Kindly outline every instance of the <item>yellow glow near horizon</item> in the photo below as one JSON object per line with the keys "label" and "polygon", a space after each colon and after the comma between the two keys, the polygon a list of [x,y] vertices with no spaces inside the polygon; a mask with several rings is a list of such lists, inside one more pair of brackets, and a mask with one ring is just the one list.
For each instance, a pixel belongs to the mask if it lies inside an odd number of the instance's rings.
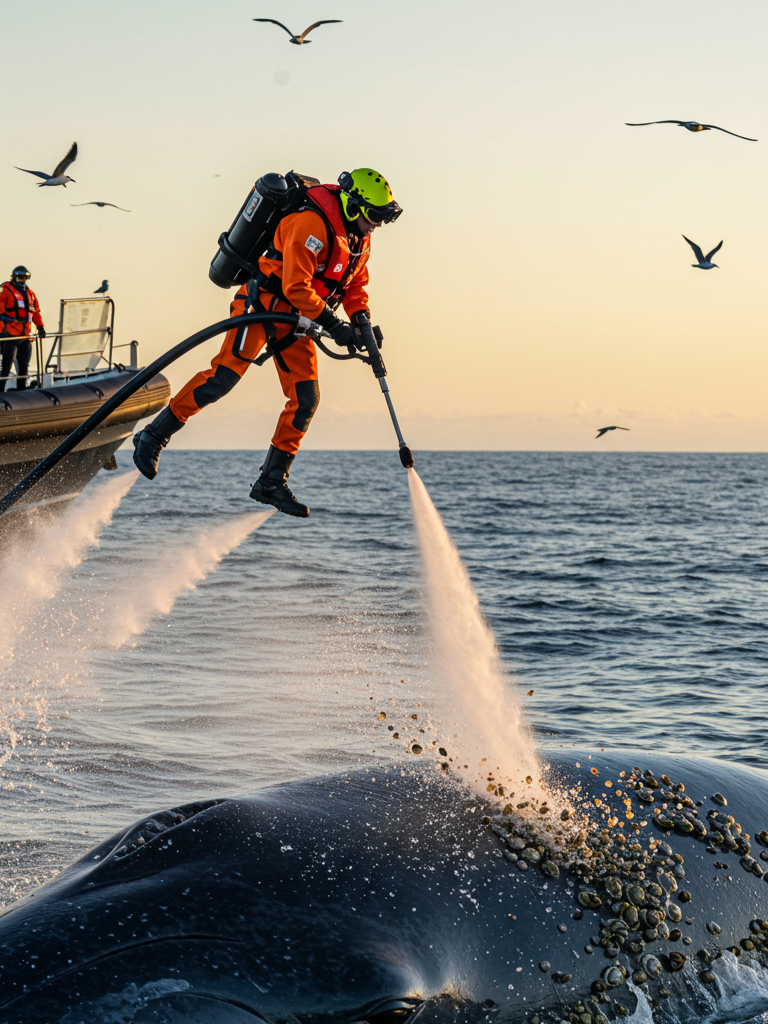
{"label": "yellow glow near horizon", "polygon": [[[764,48],[768,19],[765,4],[648,0],[640,6],[610,0],[417,4],[303,0],[275,5],[262,0],[52,3],[17,6],[4,27],[3,89],[6,125],[0,170],[3,218],[0,277],[21,261],[30,267],[49,329],[55,326],[59,298],[89,295],[106,276],[116,303],[118,340],[139,339],[144,363],[202,326],[227,316],[230,295],[211,285],[206,274],[220,232],[228,227],[254,179],[266,171],[295,168],[332,182],[343,169],[367,164],[385,173],[405,214],[373,236],[371,306],[384,331],[390,388],[411,448],[594,449],[595,427],[618,423],[632,429],[601,437],[600,448],[612,450],[763,450],[768,422],[763,393],[768,361],[764,337],[765,200],[768,142]],[[307,447],[392,447],[391,424],[370,370],[321,358],[321,406],[306,440]],[[194,419],[182,436],[188,446],[266,448],[283,399],[270,366],[251,370],[232,394]],[[42,189],[12,165],[50,170],[75,138],[81,150],[68,188]],[[628,128],[623,122],[677,117],[718,125],[761,141],[747,142],[716,131],[693,133],[670,124]],[[250,19],[276,16],[298,32],[318,18],[342,18],[344,24],[320,26],[307,47],[291,46],[282,30]],[[708,250],[724,237],[715,271],[697,271],[683,233]],[[212,357],[212,341],[168,372],[175,388]],[[111,201],[134,212],[69,205],[91,200]]]}

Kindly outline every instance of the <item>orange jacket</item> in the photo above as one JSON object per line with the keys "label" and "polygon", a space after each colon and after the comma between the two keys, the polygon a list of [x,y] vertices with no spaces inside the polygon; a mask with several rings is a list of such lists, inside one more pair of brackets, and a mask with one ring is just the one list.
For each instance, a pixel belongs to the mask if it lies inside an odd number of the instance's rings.
{"label": "orange jacket", "polygon": [[44,327],[37,298],[28,286],[22,290],[10,282],[5,282],[0,293],[0,331],[14,337],[22,336],[27,337],[31,334],[31,322],[40,327]]}
{"label": "orange jacket", "polygon": [[368,236],[363,239],[360,254],[350,254],[349,245],[336,194],[339,187],[319,186],[309,190],[309,197],[316,201],[325,214],[308,208],[289,215],[279,222],[269,254],[259,259],[259,268],[266,278],[275,275],[286,300],[304,316],[314,320],[324,309],[328,296],[328,304],[334,307],[341,301],[349,318],[359,310],[368,309],[368,297],[366,289],[369,279],[367,266],[370,244]]}

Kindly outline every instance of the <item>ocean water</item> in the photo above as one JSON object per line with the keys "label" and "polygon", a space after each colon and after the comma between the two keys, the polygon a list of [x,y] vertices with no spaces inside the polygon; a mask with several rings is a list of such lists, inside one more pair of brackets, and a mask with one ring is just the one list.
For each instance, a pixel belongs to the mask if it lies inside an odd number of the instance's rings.
{"label": "ocean water", "polygon": [[[307,522],[268,512],[246,496],[262,459],[254,452],[177,452],[170,449],[154,482],[102,473],[79,501],[90,500],[94,529],[45,537],[31,552],[10,552],[0,570],[0,579],[15,580],[2,599],[0,654],[0,904],[18,898],[92,845],[149,811],[196,798],[251,792],[264,785],[406,755],[378,718],[382,709],[431,743],[442,680],[435,674],[407,479],[395,452],[310,452],[299,455],[290,482],[313,511]],[[708,756],[768,768],[768,650],[765,500],[768,457],[764,455],[416,452],[418,472],[458,548],[497,643],[505,672],[539,747],[637,748]],[[133,472],[127,453],[118,453],[121,474]],[[42,588],[23,582],[37,575],[47,581]]]}

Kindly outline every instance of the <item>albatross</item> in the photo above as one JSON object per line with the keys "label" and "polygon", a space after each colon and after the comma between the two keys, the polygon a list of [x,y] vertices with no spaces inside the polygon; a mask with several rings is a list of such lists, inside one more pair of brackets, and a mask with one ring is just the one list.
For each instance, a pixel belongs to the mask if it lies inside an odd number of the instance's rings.
{"label": "albatross", "polygon": [[301,45],[312,40],[306,40],[307,35],[314,29],[320,25],[332,23],[341,23],[341,19],[330,19],[317,21],[311,25],[300,35],[295,35],[283,24],[275,19],[265,18],[255,18],[251,20],[258,22],[267,22],[275,24],[282,28],[289,34],[291,43]]}
{"label": "albatross", "polygon": [[18,169],[39,177],[45,179],[38,187],[49,186],[56,186],[61,185],[66,187],[67,182],[74,182],[75,180],[64,173],[75,160],[77,156],[77,143],[74,141],[67,154],[59,163],[52,174],[45,172],[26,169],[13,165]]}
{"label": "albatross", "polygon": [[600,437],[609,431],[612,431],[618,429],[629,431],[632,428],[626,428],[619,426],[614,425],[601,428],[597,428],[598,432],[595,439]]}
{"label": "albatross", "polygon": [[696,268],[707,270],[719,266],[711,262],[712,258],[719,250],[723,244],[723,240],[704,257],[702,250],[699,246],[684,235],[682,236],[691,247],[698,262],[691,265]]}
{"label": "albatross", "polygon": [[636,123],[624,123],[628,126],[642,126],[654,124],[661,124],[668,123],[677,125],[683,127],[692,132],[698,132],[706,130],[718,130],[742,139],[749,141],[757,141],[759,140],[739,135],[730,131],[714,125],[701,124],[694,121],[683,121],[675,119],[650,122]]}

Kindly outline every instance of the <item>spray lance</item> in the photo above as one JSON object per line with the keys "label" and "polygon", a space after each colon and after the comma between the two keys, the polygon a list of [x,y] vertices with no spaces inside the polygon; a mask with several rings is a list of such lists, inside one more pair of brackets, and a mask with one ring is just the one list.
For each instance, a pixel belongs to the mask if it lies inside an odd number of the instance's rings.
{"label": "spray lance", "polygon": [[367,357],[363,359],[370,364],[377,379],[386,401],[399,444],[399,457],[404,468],[412,468],[414,464],[414,458],[402,435],[392,401],[386,378],[387,372],[380,351],[383,336],[380,327],[371,325],[369,317],[365,314],[358,314],[356,318],[355,329],[360,339],[361,344],[367,353]]}

